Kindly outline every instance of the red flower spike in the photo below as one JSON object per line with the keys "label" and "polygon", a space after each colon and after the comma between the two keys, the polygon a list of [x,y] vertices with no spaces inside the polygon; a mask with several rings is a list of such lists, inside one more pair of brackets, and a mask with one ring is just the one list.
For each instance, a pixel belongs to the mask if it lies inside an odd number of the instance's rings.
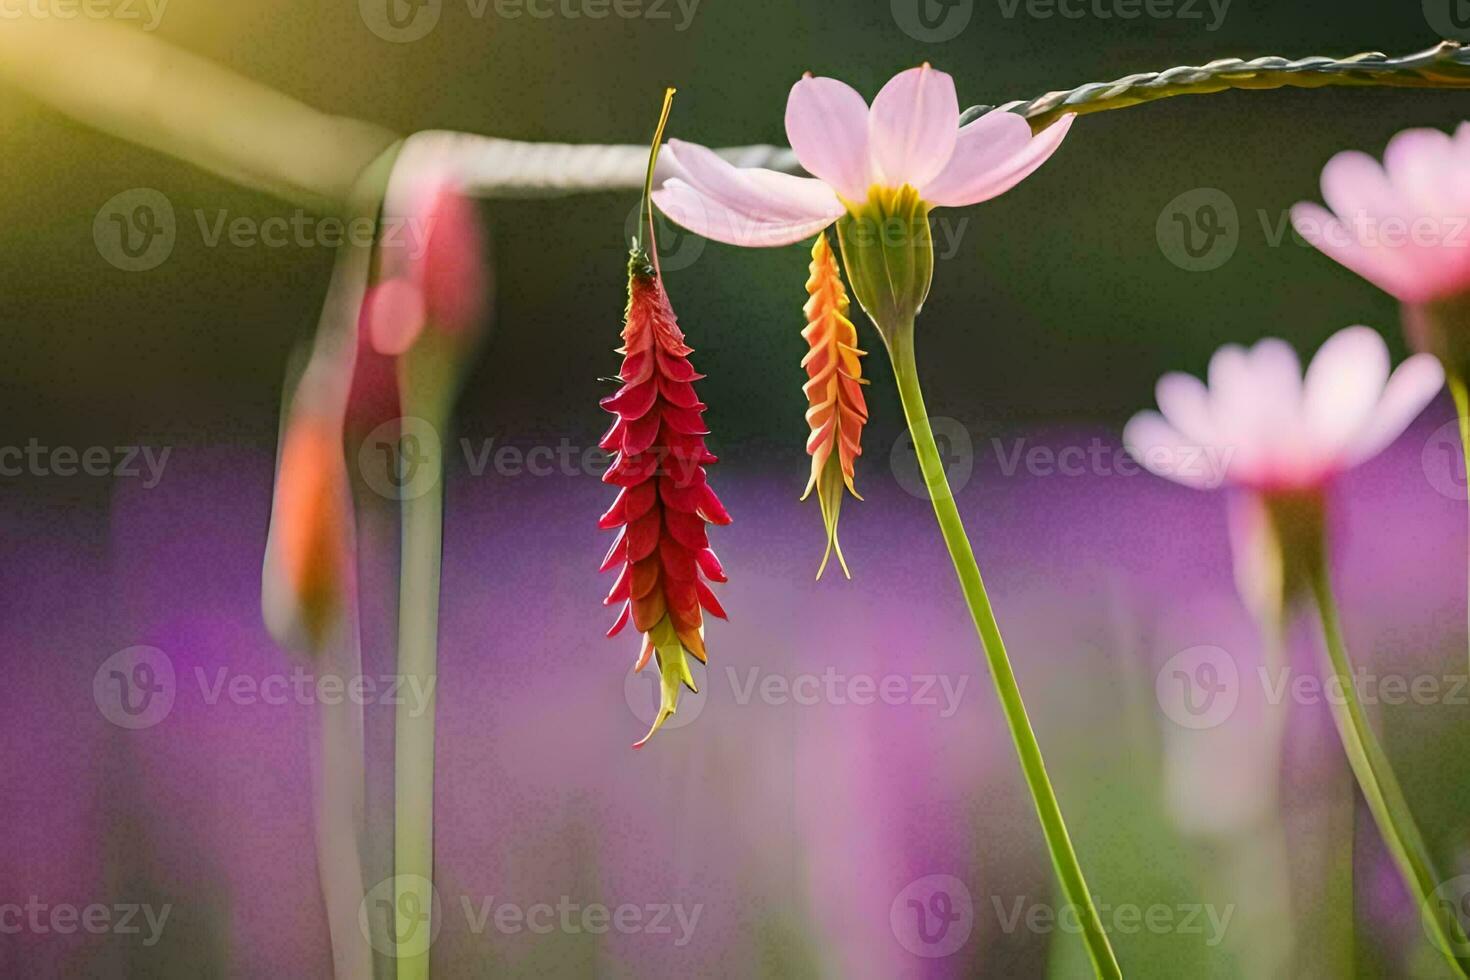
{"label": "red flower spike", "polygon": [[603,444],[616,455],[604,481],[622,487],[615,502],[599,522],[604,529],[619,529],[627,545],[612,556],[619,575],[608,601],[623,604],[617,626],[630,619],[645,636],[639,659],[658,661],[662,692],[659,714],[640,746],[675,712],[680,685],[696,691],[686,657],[705,658],[702,609],[722,617],[725,613],[702,579],[724,581],[724,571],[707,544],[706,525],[730,520],[706,481],[704,465],[713,458],[704,444],[704,407],[685,378],[697,377],[687,360],[689,352],[659,275],[642,248],[634,248],[630,260],[628,301],[623,332],[623,386],[601,404],[617,417]]}
{"label": "red flower spike", "polygon": [[803,389],[810,403],[806,416],[811,431],[806,448],[812,459],[811,476],[801,499],[805,500],[816,489],[827,536],[827,547],[816,575],[820,578],[834,550],[845,575],[851,577],[837,538],[837,526],[844,488],[860,500],[854,486],[855,459],[861,452],[861,433],[868,415],[862,388],[861,358],[866,353],[858,348],[856,331],[848,316],[849,303],[836,260],[824,233],[818,233],[812,252],[810,276],[805,288],[811,296],[803,309],[808,323],[801,333],[810,347],[802,362],[809,379]]}
{"label": "red flower spike", "polygon": [[[708,544],[706,525],[731,521],[707,482],[704,467],[716,459],[705,446],[704,406],[692,386],[701,377],[687,360],[693,349],[686,345],[657,268],[657,252],[650,233],[647,246],[635,239],[630,255],[627,305],[624,320],[619,390],[601,403],[616,419],[599,445],[615,454],[603,481],[621,488],[615,501],[598,522],[602,529],[617,529],[619,537],[603,562],[603,571],[618,569],[618,577],[605,603],[622,606],[610,637],[630,621],[643,636],[634,670],[656,659],[661,677],[660,709],[648,733],[634,747],[642,747],[676,710],[681,686],[697,692],[687,658],[706,662],[702,614],[726,615],[705,581],[725,581],[724,571]],[[667,91],[648,169],[650,183],[673,91]],[[651,217],[646,186],[644,208]]]}

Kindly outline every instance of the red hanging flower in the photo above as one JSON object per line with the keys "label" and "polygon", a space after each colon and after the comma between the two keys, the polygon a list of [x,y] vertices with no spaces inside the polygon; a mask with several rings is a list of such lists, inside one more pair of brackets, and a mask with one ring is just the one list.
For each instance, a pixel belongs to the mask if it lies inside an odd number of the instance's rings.
{"label": "red hanging flower", "polygon": [[616,455],[603,481],[621,488],[611,508],[600,518],[599,527],[620,530],[601,567],[604,571],[618,567],[620,573],[604,604],[622,603],[622,609],[608,636],[616,635],[630,621],[644,635],[635,670],[641,670],[653,657],[658,660],[662,692],[659,714],[639,747],[675,712],[680,684],[697,692],[686,655],[707,662],[703,633],[703,611],[725,619],[725,613],[706,582],[726,581],[722,566],[709,546],[705,525],[730,523],[730,517],[707,482],[704,466],[717,460],[705,445],[704,405],[697,397],[692,383],[701,378],[687,359],[692,349],[686,345],[659,275],[644,249],[636,244],[630,257],[628,296],[622,346],[621,388],[601,404],[617,418],[599,444]]}

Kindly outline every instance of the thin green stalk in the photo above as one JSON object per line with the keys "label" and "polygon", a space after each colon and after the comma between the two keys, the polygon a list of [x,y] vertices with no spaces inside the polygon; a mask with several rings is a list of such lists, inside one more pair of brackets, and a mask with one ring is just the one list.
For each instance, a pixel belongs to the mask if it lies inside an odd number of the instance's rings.
{"label": "thin green stalk", "polygon": [[[417,697],[401,699],[395,715],[395,777],[394,908],[398,980],[423,980],[429,976],[429,945],[433,932],[433,814],[437,640],[443,521],[442,447],[438,437],[418,438],[412,463],[421,468],[410,481],[433,481],[424,493],[408,493],[402,501],[401,550],[397,672],[404,689],[422,694],[422,704]],[[436,434],[443,431],[444,412],[435,391],[422,392],[411,369],[403,371],[403,406],[406,418],[427,420]],[[413,415],[421,398],[427,410]]]}
{"label": "thin green stalk", "polygon": [[[1470,502],[1470,392],[1463,377],[1450,371],[1447,375],[1447,383],[1457,409],[1461,445],[1464,456],[1467,502]],[[1467,548],[1467,636],[1470,636],[1470,548]]]}
{"label": "thin green stalk", "polygon": [[1357,695],[1352,670],[1344,642],[1325,556],[1310,563],[1311,585],[1320,614],[1326,650],[1342,696],[1329,698],[1338,732],[1352,768],[1377,825],[1398,866],[1405,883],[1414,896],[1435,943],[1460,978],[1470,976],[1470,948],[1453,909],[1436,899],[1435,892],[1439,885],[1426,846],[1387,759],[1374,734]]}
{"label": "thin green stalk", "polygon": [[941,531],[982,644],[987,662],[1064,894],[1077,913],[1092,964],[1098,978],[1121,978],[1122,974],[1084,878],[1011,667],[997,622],[949,486],[923,401],[913,350],[913,321],[886,335],[907,423]]}

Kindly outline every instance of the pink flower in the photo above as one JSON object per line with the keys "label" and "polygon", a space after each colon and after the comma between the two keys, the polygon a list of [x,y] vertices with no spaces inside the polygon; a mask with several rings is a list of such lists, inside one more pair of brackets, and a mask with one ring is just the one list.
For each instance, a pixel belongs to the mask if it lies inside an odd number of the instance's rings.
{"label": "pink flower", "polygon": [[1410,129],[1399,133],[1388,143],[1382,164],[1359,150],[1338,153],[1323,167],[1321,191],[1329,210],[1313,203],[1298,203],[1291,211],[1293,225],[1301,235],[1327,255],[1405,303],[1420,304],[1446,299],[1470,288],[1470,123],[1461,123],[1453,137],[1435,129]]}
{"label": "pink flower", "polygon": [[966,206],[1003,194],[1041,166],[1058,147],[1073,121],[1070,114],[1034,137],[1025,119],[1011,112],[993,111],[961,128],[953,78],[927,64],[898,73],[885,85],[869,107],[860,94],[840,80],[807,75],[796,82],[789,95],[785,116],[786,134],[802,166],[814,177],[803,178],[764,169],[735,167],[704,146],[669,140],[674,173],[653,196],[656,205],[675,222],[705,237],[740,246],[782,246],[808,238],[867,201],[873,188],[893,190],[911,186],[927,206]]}
{"label": "pink flower", "polygon": [[452,336],[463,336],[482,321],[487,307],[486,243],[473,201],[462,194],[451,180],[431,172],[409,174],[402,189],[393,186],[385,203],[382,236],[379,244],[380,276],[364,301],[363,322],[375,351],[393,357],[409,350],[427,324]]}
{"label": "pink flower", "polygon": [[1288,493],[1320,489],[1339,473],[1376,455],[1396,439],[1437,393],[1444,382],[1444,371],[1435,357],[1416,353],[1390,374],[1389,353],[1380,335],[1365,326],[1353,326],[1338,332],[1321,347],[1303,376],[1295,351],[1281,339],[1264,339],[1248,350],[1236,345],[1223,346],[1209,361],[1208,386],[1192,376],[1175,372],[1161,378],[1155,391],[1160,412],[1146,411],[1135,415],[1125,427],[1124,442],[1129,452],[1150,472],[1189,486],[1209,489],[1225,482],[1255,491]]}

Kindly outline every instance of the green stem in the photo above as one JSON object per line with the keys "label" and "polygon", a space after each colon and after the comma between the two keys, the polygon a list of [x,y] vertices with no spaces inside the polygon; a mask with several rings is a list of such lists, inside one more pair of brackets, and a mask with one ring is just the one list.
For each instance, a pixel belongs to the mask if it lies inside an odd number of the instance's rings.
{"label": "green stem", "polygon": [[969,541],[953,498],[925,409],[914,357],[912,320],[894,331],[885,331],[905,416],[941,531],[982,644],[987,662],[1064,894],[1077,913],[1092,964],[1098,978],[1121,978],[1122,974],[1099,917],[1072,844],[1008,658],[1003,640]]}
{"label": "green stem", "polygon": [[1325,554],[1310,563],[1311,585],[1320,614],[1326,649],[1341,695],[1329,698],[1334,720],[1351,766],[1381,834],[1418,906],[1435,944],[1461,978],[1470,976],[1470,947],[1453,910],[1434,896],[1439,885],[1425,844],[1392,769],[1371,728],[1356,691],[1352,670],[1344,644]]}
{"label": "green stem", "polygon": [[[1462,375],[1455,373],[1447,373],[1447,383],[1457,409],[1460,439],[1464,456],[1467,502],[1470,503],[1470,392]],[[1470,566],[1467,566],[1467,637],[1470,637]],[[1470,556],[1469,549],[1466,556]]]}
{"label": "green stem", "polygon": [[[420,438],[415,465],[429,468],[413,479],[433,480],[429,490],[402,500],[401,552],[397,670],[403,689],[423,696],[402,699],[395,710],[395,780],[394,903],[399,980],[422,980],[429,976],[429,943],[433,934],[433,812],[437,641],[443,521],[442,447],[439,438]],[[411,369],[401,372],[404,416],[427,420],[435,433],[443,432],[446,413],[435,390],[423,391]]]}

